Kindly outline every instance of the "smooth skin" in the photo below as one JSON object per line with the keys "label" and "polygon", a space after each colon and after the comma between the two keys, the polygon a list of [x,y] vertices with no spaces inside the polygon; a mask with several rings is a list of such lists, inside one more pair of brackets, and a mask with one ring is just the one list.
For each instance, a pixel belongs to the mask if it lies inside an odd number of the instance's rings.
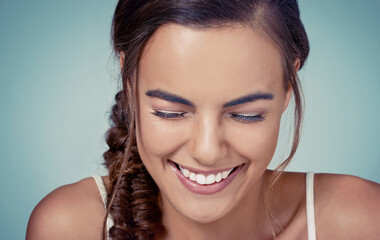
{"label": "smooth skin", "polygon": [[[221,29],[196,30],[172,24],[159,28],[145,48],[138,68],[137,105],[137,144],[142,160],[160,189],[163,213],[163,222],[168,231],[167,239],[272,239],[270,224],[265,217],[263,195],[270,171],[266,169],[275,153],[281,117],[291,99],[291,88],[287,92],[282,79],[281,57],[274,45],[248,27],[236,25]],[[316,174],[314,192],[317,239],[379,239],[380,231],[378,224],[380,217],[380,185],[354,176],[330,174]],[[101,239],[105,210],[94,180],[87,178],[76,183],[59,188],[51,193],[40,202],[32,213],[27,230],[27,239]],[[271,202],[277,219],[283,228],[279,233],[278,239],[307,239],[305,173],[286,172]],[[205,171],[232,167],[245,164],[233,181],[223,190],[215,194],[203,195],[191,192],[180,183],[167,160],[186,166]],[[257,92],[273,94],[273,99],[259,100],[226,107],[224,103]],[[180,97],[192,103],[188,105],[146,95],[147,91],[157,89]],[[163,118],[161,113],[170,114],[170,119]],[[297,71],[300,63],[296,61],[293,65]],[[107,185],[108,177],[102,177]]]}

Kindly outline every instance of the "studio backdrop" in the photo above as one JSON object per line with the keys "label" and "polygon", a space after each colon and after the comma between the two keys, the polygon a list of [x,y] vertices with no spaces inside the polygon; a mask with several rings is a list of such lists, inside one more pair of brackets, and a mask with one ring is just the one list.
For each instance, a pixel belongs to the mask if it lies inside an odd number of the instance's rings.
{"label": "studio backdrop", "polygon": [[[60,1],[42,0],[28,1],[0,0],[0,177],[1,205],[0,234],[3,239],[24,239],[29,215],[37,203],[47,194],[59,186],[77,181],[93,174],[106,174],[102,165],[102,154],[106,149],[104,134],[109,127],[108,116],[118,87],[118,64],[113,56],[110,41],[110,29],[113,11],[117,0],[72,0]],[[310,171],[349,174],[380,182],[380,71],[380,27],[380,2],[373,0],[356,1],[352,0],[299,0],[301,16],[309,36],[311,49],[309,58],[300,74],[305,98],[305,114],[301,141],[297,153],[289,167],[289,171]],[[289,111],[283,120],[278,150],[271,165],[272,169],[287,156],[286,148],[291,144],[290,129],[286,120],[292,121]]]}

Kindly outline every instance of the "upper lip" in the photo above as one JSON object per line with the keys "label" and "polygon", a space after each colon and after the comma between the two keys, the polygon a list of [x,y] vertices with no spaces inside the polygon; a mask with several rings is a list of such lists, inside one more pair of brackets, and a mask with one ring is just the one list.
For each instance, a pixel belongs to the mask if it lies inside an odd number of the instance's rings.
{"label": "upper lip", "polygon": [[182,167],[183,168],[195,173],[204,174],[202,175],[216,174],[220,172],[227,171],[228,171],[237,167],[239,167],[243,165],[245,163],[237,165],[232,167],[219,169],[206,171],[205,170],[201,170],[193,168],[179,164],[171,160],[168,160]]}

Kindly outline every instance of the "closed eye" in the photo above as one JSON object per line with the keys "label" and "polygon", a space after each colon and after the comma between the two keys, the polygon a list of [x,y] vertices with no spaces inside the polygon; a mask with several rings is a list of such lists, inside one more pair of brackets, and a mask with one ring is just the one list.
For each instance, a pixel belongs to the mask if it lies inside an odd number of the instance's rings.
{"label": "closed eye", "polygon": [[161,118],[166,119],[174,119],[184,117],[184,114],[185,116],[186,112],[177,112],[167,111],[163,111],[153,110],[155,111],[150,113]]}
{"label": "closed eye", "polygon": [[262,121],[265,119],[262,114],[241,114],[233,113],[229,113],[228,112],[227,117],[231,117],[230,118],[243,123],[252,123]]}
{"label": "closed eye", "polygon": [[[244,123],[252,123],[261,121],[265,119],[262,114],[243,114],[231,113],[227,113],[226,116],[237,121]],[[161,118],[166,119],[176,119],[185,117],[186,112],[176,112],[170,111],[154,110],[154,111],[150,113]]]}

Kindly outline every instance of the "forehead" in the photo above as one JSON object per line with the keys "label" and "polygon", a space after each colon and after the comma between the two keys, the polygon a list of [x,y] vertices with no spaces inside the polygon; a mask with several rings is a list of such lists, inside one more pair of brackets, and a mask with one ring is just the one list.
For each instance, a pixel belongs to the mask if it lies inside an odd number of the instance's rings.
{"label": "forehead", "polygon": [[232,98],[256,91],[275,91],[282,88],[282,78],[281,57],[274,45],[267,41],[260,35],[247,26],[238,26],[215,29],[204,29],[200,30],[174,24],[168,24],[158,29],[152,37],[144,49],[139,65],[138,73],[139,85],[146,90],[154,88],[162,88],[190,98],[196,93],[202,94],[202,90],[206,95],[211,92],[224,95],[228,92]]}

